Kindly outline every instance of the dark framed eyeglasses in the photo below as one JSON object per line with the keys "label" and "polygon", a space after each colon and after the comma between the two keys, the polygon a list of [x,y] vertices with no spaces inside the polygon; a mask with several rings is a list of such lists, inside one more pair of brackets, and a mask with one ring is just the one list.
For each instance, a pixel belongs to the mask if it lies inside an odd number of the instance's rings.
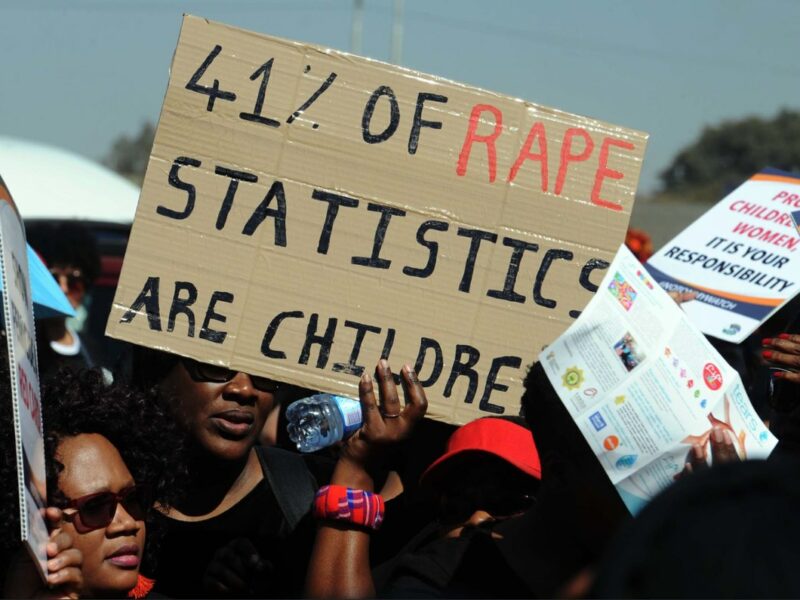
{"label": "dark framed eyeglasses", "polygon": [[[225,383],[231,381],[239,371],[229,369],[225,367],[203,363],[186,358],[182,358],[182,363],[192,380],[199,383]],[[279,389],[280,383],[270,378],[261,376],[249,375],[253,387],[263,392],[274,393]]]}
{"label": "dark framed eyeglasses", "polygon": [[69,290],[74,290],[80,287],[86,287],[86,278],[80,269],[74,269],[70,270],[66,269],[54,268],[49,270],[54,279],[61,285],[63,280]]}
{"label": "dark framed eyeglasses", "polygon": [[70,500],[62,506],[66,520],[71,520],[79,533],[84,533],[94,530],[107,527],[113,520],[119,503],[135,520],[144,520],[151,500],[150,487],[145,485],[134,485],[123,489],[116,493],[108,491],[94,493]]}

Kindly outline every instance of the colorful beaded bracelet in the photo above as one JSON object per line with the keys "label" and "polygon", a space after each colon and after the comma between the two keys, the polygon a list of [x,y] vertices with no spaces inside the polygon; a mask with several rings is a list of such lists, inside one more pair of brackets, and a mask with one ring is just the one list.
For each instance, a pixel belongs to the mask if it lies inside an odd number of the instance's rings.
{"label": "colorful beaded bracelet", "polygon": [[314,516],[319,519],[326,519],[346,521],[365,527],[378,530],[384,518],[385,504],[383,498],[378,494],[339,485],[327,485],[322,487],[317,491],[314,504]]}

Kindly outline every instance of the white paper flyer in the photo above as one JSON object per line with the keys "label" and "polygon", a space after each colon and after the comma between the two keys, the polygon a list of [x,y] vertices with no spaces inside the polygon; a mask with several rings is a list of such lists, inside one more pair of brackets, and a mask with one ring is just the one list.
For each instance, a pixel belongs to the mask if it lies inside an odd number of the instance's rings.
{"label": "white paper flyer", "polygon": [[651,498],[675,480],[684,467],[692,444],[707,445],[713,425],[720,425],[729,431],[741,458],[766,458],[778,442],[758,417],[745,392],[738,373],[729,366],[667,293],[659,286],[625,246],[621,247],[593,299],[573,325],[538,357],[550,381],[631,512],[635,513]]}

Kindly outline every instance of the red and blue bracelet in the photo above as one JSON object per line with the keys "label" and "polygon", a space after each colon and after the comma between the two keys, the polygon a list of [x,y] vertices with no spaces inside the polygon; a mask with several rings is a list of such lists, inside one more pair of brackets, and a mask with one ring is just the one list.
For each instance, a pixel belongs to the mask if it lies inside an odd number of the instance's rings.
{"label": "red and blue bracelet", "polygon": [[317,491],[314,504],[314,516],[319,519],[325,519],[345,521],[361,526],[373,529],[379,529],[384,517],[385,505],[383,498],[378,494],[339,485],[327,485],[322,487]]}

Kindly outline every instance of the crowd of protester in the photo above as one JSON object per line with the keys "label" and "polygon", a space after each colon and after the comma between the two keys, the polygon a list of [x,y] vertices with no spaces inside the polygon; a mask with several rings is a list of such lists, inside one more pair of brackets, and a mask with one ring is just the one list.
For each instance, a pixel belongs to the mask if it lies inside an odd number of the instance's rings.
{"label": "crowd of protester", "polygon": [[[707,597],[800,596],[800,577],[794,563],[800,484],[794,476],[800,467],[800,303],[791,302],[743,344],[717,346],[742,377],[755,408],[780,441],[768,461],[740,461],[729,435],[712,431],[710,457],[690,455],[683,475],[633,518],[537,362],[529,365],[519,417],[484,417],[458,428],[425,419],[428,397],[410,365],[401,367],[398,378],[384,359],[359,381],[363,427],[337,447],[300,455],[285,435],[285,406],[311,392],[265,377],[229,370],[152,349],[135,347],[113,374],[97,368],[88,345],[65,319],[54,319],[39,326],[47,490],[48,572],[44,581],[20,543],[17,469],[7,354],[0,353],[0,584],[5,597],[345,597]],[[32,231],[28,236],[77,310],[98,270],[97,254],[78,227]]]}

